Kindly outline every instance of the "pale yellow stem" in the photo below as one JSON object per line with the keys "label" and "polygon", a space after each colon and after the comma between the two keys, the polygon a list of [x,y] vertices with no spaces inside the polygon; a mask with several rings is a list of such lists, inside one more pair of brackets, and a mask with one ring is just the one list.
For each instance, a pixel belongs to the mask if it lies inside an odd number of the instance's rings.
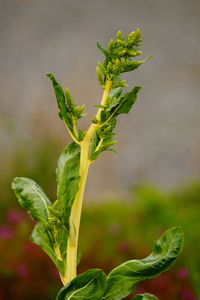
{"label": "pale yellow stem", "polygon": [[[92,124],[88,130],[83,140],[80,144],[81,149],[80,160],[80,168],[79,172],[80,176],[80,180],[78,190],[72,207],[70,219],[70,230],[68,240],[67,250],[66,267],[65,275],[62,277],[62,281],[64,285],[65,285],[74,278],[76,277],[77,257],[78,242],[80,223],[83,199],[85,188],[89,167],[91,163],[88,157],[89,155],[89,149],[91,140],[94,134],[98,128],[98,124]],[[105,105],[110,91],[112,82],[109,80],[107,80],[105,88],[102,99],[101,104],[103,106]],[[97,113],[96,118],[97,120],[101,120],[100,119],[102,108],[100,108]]]}

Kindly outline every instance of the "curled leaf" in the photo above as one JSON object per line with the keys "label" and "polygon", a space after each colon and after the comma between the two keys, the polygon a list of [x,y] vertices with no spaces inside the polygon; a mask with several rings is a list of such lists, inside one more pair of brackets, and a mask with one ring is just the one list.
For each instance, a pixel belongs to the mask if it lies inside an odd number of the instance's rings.
{"label": "curled leaf", "polygon": [[174,227],[164,233],[161,237],[155,244],[152,252],[147,258],[131,260],[124,263],[112,270],[108,276],[108,285],[106,293],[104,299],[109,300],[120,300],[127,296],[132,292],[134,288],[136,283],[146,279],[154,278],[162,272],[167,270],[175,261],[180,253],[182,248],[184,239],[182,230],[178,227]]}

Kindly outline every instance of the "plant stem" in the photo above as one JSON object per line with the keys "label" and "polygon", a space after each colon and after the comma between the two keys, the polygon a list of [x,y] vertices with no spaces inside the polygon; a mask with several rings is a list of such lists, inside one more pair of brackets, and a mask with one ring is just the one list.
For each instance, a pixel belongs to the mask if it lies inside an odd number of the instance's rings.
{"label": "plant stem", "polygon": [[[61,278],[64,285],[65,285],[74,278],[76,277],[77,258],[78,242],[80,223],[83,199],[85,188],[89,167],[91,163],[88,157],[89,155],[89,149],[91,140],[99,125],[93,123],[88,130],[83,140],[80,144],[81,149],[80,156],[80,168],[79,172],[80,176],[80,180],[78,190],[72,207],[69,227],[70,227],[68,240],[67,251],[66,263],[65,268],[65,275]],[[101,102],[101,105],[104,106],[109,95],[112,83],[109,79],[108,81],[107,79],[103,95]],[[96,117],[97,120],[100,120],[102,108],[99,108]]]}

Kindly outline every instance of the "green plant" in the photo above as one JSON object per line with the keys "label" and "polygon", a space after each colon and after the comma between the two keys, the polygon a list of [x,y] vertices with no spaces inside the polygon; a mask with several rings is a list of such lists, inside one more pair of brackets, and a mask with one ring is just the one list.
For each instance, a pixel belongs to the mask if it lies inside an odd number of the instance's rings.
{"label": "green plant", "polygon": [[[76,271],[78,260],[78,239],[83,197],[89,167],[103,151],[109,150],[114,151],[112,146],[117,142],[113,140],[117,117],[121,114],[128,114],[136,100],[140,87],[136,86],[128,92],[123,92],[127,85],[120,77],[122,73],[131,71],[137,68],[150,58],[141,61],[132,59],[142,54],[140,50],[141,37],[139,28],[124,38],[121,32],[117,32],[116,41],[110,40],[107,49],[96,43],[105,57],[104,63],[98,63],[97,70],[97,77],[103,89],[103,96],[96,115],[93,119],[90,128],[85,132],[77,129],[78,120],[83,117],[84,105],[80,107],[75,104],[68,89],[64,91],[52,74],[47,74],[53,84],[59,109],[59,116],[64,122],[73,141],[65,148],[58,161],[58,166],[56,170],[57,184],[57,200],[52,203],[37,183],[27,178],[18,177],[13,180],[12,186],[21,206],[27,209],[32,219],[37,221],[31,237],[32,241],[43,249],[50,257],[57,267],[64,286],[57,295],[57,300],[85,298],[90,299],[118,300],[122,299],[132,293],[137,282],[154,277],[169,268],[181,251],[183,240],[183,232],[178,226],[166,231],[155,244],[152,253],[145,259],[128,261],[115,268],[106,276],[101,269],[92,269],[76,277]],[[155,299],[157,298],[148,294],[135,296],[134,299]]]}

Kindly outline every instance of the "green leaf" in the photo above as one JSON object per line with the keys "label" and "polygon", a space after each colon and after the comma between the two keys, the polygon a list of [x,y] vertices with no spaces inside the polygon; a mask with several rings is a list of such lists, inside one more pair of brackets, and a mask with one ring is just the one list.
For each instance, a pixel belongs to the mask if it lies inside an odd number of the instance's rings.
{"label": "green leaf", "polygon": [[143,294],[141,294],[136,296],[131,299],[133,300],[159,300],[157,297],[151,294],[147,293]]}
{"label": "green leaf", "polygon": [[122,88],[120,87],[116,87],[118,88],[112,88],[110,92],[110,98],[111,100],[115,98],[117,98],[121,95],[122,91]]}
{"label": "green leaf", "polygon": [[68,88],[65,89],[65,94],[66,100],[65,102],[67,107],[68,113],[69,113],[71,118],[72,118],[72,122],[75,126],[77,124],[77,120],[86,115],[82,113],[85,107],[85,105],[79,106],[76,105],[70,93]]}
{"label": "green leaf", "polygon": [[68,229],[66,225],[65,227],[63,220],[64,218],[63,213],[61,209],[61,205],[57,199],[50,208],[49,206],[49,214],[50,212],[49,221],[49,229],[51,232],[52,237],[53,235],[53,246],[56,256],[58,260],[65,260],[66,256],[66,252],[68,236]]}
{"label": "green leaf", "polygon": [[82,141],[86,133],[84,131],[80,130],[78,132],[78,140],[81,141]]}
{"label": "green leaf", "polygon": [[104,75],[101,70],[99,66],[97,66],[96,69],[96,75],[98,80],[101,86],[102,85],[103,87],[104,83]]}
{"label": "green leaf", "polygon": [[120,114],[128,114],[131,109],[133,105],[136,101],[137,97],[137,93],[139,92],[141,88],[140,86],[135,86],[131,91],[127,93],[123,96],[122,96],[120,100],[117,104],[116,107],[112,108],[114,110],[113,114],[115,117],[119,115]]}
{"label": "green leaf", "polygon": [[40,223],[36,224],[31,235],[31,241],[42,248],[45,253],[49,256],[57,267],[60,273],[60,274],[64,274],[64,262],[60,262],[57,258],[54,251],[53,244],[50,233],[47,229],[45,225],[43,223],[39,222]]}
{"label": "green leaf", "polygon": [[82,118],[85,114],[83,114],[83,111],[85,107],[85,104],[80,107],[75,104],[73,99],[67,87],[64,94],[64,92],[60,84],[58,83],[53,75],[49,73],[49,74],[46,75],[51,79],[54,89],[59,109],[60,109],[59,114],[60,118],[64,121],[71,135],[75,140],[80,141],[79,138],[82,138],[77,131],[76,127],[78,119]]}
{"label": "green leaf", "polygon": [[89,158],[90,160],[94,160],[100,155],[98,154],[102,153],[103,151],[112,150],[109,148],[117,142],[112,140],[114,135],[113,130],[116,125],[116,121],[115,118],[112,118],[110,122],[105,125],[97,130],[92,139],[90,147]]}
{"label": "green leaf", "polygon": [[86,299],[91,300],[101,300],[105,292],[106,286],[106,277],[103,271],[98,269],[91,269],[82,274],[79,275],[70,282],[66,286],[61,289],[56,298],[56,300],[69,300],[67,299],[74,300]]}
{"label": "green leaf", "polygon": [[182,248],[184,239],[182,230],[178,227],[174,227],[164,233],[158,241],[154,245],[152,253],[146,258],[138,260],[131,260],[124,263],[112,270],[108,276],[108,285],[106,295],[103,299],[110,300],[120,300],[129,295],[133,290],[137,282],[151,278],[154,278],[162,272],[167,270],[175,261],[179,254]]}
{"label": "green leaf", "polygon": [[50,236],[48,232],[48,231],[43,224],[39,222],[39,223],[36,224],[30,237],[32,242],[41,247],[44,251],[44,252],[48,254],[55,264],[56,264],[56,258],[52,244]]}
{"label": "green leaf", "polygon": [[60,204],[61,210],[62,210],[63,220],[68,227],[68,221],[70,214],[72,205],[76,195],[78,189],[78,185],[80,180],[79,172],[80,164],[80,146],[73,142],[65,148],[58,161],[58,165],[56,170],[57,180],[57,198]]}
{"label": "green leaf", "polygon": [[49,74],[46,75],[51,79],[54,89],[57,101],[58,106],[60,110],[59,113],[60,118],[65,122],[71,132],[73,132],[73,124],[71,119],[68,113],[68,110],[66,105],[66,101],[65,94],[60,84],[58,83],[53,75],[49,73]]}
{"label": "green leaf", "polygon": [[[60,225],[60,228],[54,228],[50,222],[51,210],[53,206],[39,185],[32,180],[28,179],[29,178],[15,177],[12,183],[12,188],[13,188],[21,206],[27,209],[32,219],[39,221],[35,226],[31,235],[31,241],[41,247],[44,251],[53,261],[59,270],[61,274],[64,272],[64,262],[58,260],[55,251],[56,242],[54,234],[57,235],[60,242],[61,254],[64,247],[66,252],[67,235],[67,231],[64,227]],[[65,241],[65,245],[63,245]]]}
{"label": "green leaf", "polygon": [[51,203],[42,189],[37,183],[30,179],[21,177],[15,177],[12,183],[12,189],[14,190],[15,194],[18,199],[20,205],[24,208],[26,208],[32,219],[39,221],[46,222],[48,219],[49,212],[48,211],[48,206],[51,206]]}
{"label": "green leaf", "polygon": [[[54,248],[57,256],[58,260],[64,260],[66,257],[67,246],[68,236],[68,231],[66,227],[61,223],[62,224],[58,224],[60,223],[56,224],[54,230],[55,246]],[[59,252],[57,252],[56,253],[56,248],[58,251],[57,246],[59,247]]]}
{"label": "green leaf", "polygon": [[98,42],[100,41],[97,41],[97,46],[102,53],[106,56],[108,55],[108,53],[106,49]]}
{"label": "green leaf", "polygon": [[69,219],[71,211],[72,206],[77,192],[80,178],[79,174],[80,158],[80,146],[74,142],[72,142],[65,148],[58,160],[58,165],[56,170],[57,182],[57,199],[49,209],[50,216],[49,217],[49,221],[53,238],[53,246],[56,256],[59,261],[65,261],[66,255],[67,244],[69,231]]}

